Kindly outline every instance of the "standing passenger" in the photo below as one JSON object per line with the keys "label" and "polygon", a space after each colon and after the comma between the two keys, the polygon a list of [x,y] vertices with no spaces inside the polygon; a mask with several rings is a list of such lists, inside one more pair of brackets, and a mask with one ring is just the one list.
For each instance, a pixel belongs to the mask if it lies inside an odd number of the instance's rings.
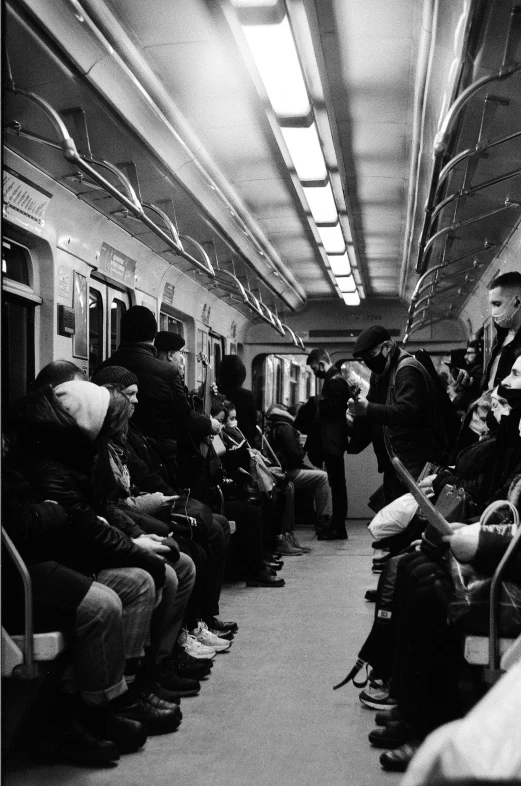
{"label": "standing passenger", "polygon": [[219,391],[235,405],[238,426],[251,446],[255,447],[258,440],[257,435],[257,410],[254,396],[252,391],[243,387],[246,376],[246,369],[241,359],[236,355],[224,355],[219,368],[218,383]]}
{"label": "standing passenger", "polygon": [[493,389],[509,374],[514,362],[517,350],[521,348],[521,273],[512,271],[496,277],[489,285],[489,298],[490,312],[496,328],[496,336],[482,382],[482,389]]}
{"label": "standing passenger", "polygon": [[347,405],[351,396],[350,387],[337,367],[332,364],[328,353],[323,348],[316,348],[307,357],[307,363],[311,368],[316,378],[325,380],[318,401],[318,413],[323,457],[325,464],[332,496],[332,514],[330,526],[318,533],[317,538],[321,540],[348,539],[345,523],[347,517],[348,505],[344,459],[344,454],[348,445],[348,429],[346,415]]}
{"label": "standing passenger", "polygon": [[383,473],[385,505],[402,495],[406,491],[399,480],[391,463],[386,444],[386,435],[391,449],[402,461],[412,475],[417,478],[427,461],[436,461],[435,437],[436,423],[435,392],[428,373],[417,360],[404,351],[392,340],[388,331],[383,326],[371,326],[360,334],[353,350],[354,358],[361,359],[371,371],[370,386],[367,398],[360,397],[350,404],[350,411],[355,417],[354,451],[359,452],[372,441],[378,464],[378,470]]}

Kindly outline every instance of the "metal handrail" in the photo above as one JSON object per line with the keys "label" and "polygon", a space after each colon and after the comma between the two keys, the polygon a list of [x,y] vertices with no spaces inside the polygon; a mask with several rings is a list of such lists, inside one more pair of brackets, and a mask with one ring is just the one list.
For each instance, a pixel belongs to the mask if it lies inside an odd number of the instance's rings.
{"label": "metal handrail", "polygon": [[194,264],[205,273],[215,278],[215,271],[208,254],[201,243],[190,236],[183,234],[179,234],[179,238],[183,241],[187,241],[193,245],[202,255],[207,265],[205,265],[184,250],[182,256],[186,259]]}
{"label": "metal handrail", "polygon": [[[35,93],[18,88],[14,84],[7,88],[16,94],[24,96],[38,105],[45,113],[60,137],[60,148],[65,159],[76,166],[93,180],[96,185],[115,198],[127,210],[149,228],[152,232],[166,243],[169,250],[180,256],[205,273],[213,277],[215,272],[208,256],[201,245],[192,238],[185,237],[199,249],[207,262],[207,266],[186,252],[182,244],[174,239],[175,235],[169,236],[153,221],[146,215],[128,179],[117,167],[109,162],[83,158],[78,152],[74,141],[70,136],[63,120],[50,104]],[[130,196],[124,194],[92,167],[91,163],[95,166],[102,166],[110,170],[125,186]],[[153,206],[154,211],[159,214],[163,212]],[[43,138],[39,137],[37,141],[44,142]],[[167,225],[171,233],[171,228],[167,220]],[[24,136],[30,136],[27,131]],[[167,218],[163,213],[162,218]]]}
{"label": "metal handrail", "polygon": [[12,676],[25,679],[33,679],[38,677],[38,667],[34,660],[34,633],[33,610],[32,587],[32,580],[24,561],[3,526],[1,535],[3,544],[14,563],[19,573],[22,580],[24,592],[24,642],[23,646],[24,660],[24,664],[15,668]]}
{"label": "metal handrail", "polygon": [[425,209],[425,216],[418,246],[418,257],[415,270],[420,274],[424,265],[424,261],[429,245],[425,243],[432,222],[431,220],[440,177],[442,172],[442,160],[446,153],[450,135],[452,131],[452,125],[469,100],[484,86],[489,83],[502,80],[511,76],[521,69],[521,63],[515,63],[501,67],[498,72],[484,76],[469,86],[461,93],[448,110],[434,141],[434,163],[430,186]]}
{"label": "metal handrail", "polygon": [[471,188],[454,193],[442,200],[433,210],[431,214],[431,225],[442,210],[455,200],[466,197],[493,186],[512,178],[521,175],[521,169],[517,169],[483,182]]}
{"label": "metal handrail", "polygon": [[438,192],[441,186],[452,169],[468,157],[486,152],[492,148],[512,140],[521,135],[521,130],[504,137],[487,143],[479,143],[473,148],[469,148],[461,152],[455,156],[444,166],[439,175],[436,190]]}
{"label": "metal handrail", "polygon": [[276,318],[274,313],[260,300],[259,302],[262,310],[263,310],[269,322],[280,335],[284,337],[285,333],[284,329],[281,322]]}
{"label": "metal handrail", "polygon": [[281,323],[284,329],[289,333],[292,340],[295,346],[305,351],[305,346],[301,337],[296,334],[287,324]]}
{"label": "metal handrail", "polygon": [[485,240],[483,247],[480,248],[456,258],[432,267],[423,273],[418,280],[412,295],[411,300],[413,302],[420,292],[420,288],[427,277],[427,276],[472,256],[476,255],[496,246],[495,244]]}
{"label": "metal handrail", "polygon": [[407,327],[401,344],[405,346],[408,341],[412,333],[418,330],[441,322],[445,322],[446,320],[451,318],[450,315],[445,315],[442,317],[437,318],[433,318],[426,322],[423,318],[414,322],[408,327]]}
{"label": "metal handrail", "polygon": [[497,567],[492,579],[490,590],[489,629],[489,665],[485,672],[485,679],[489,684],[495,682],[501,673],[499,666],[500,661],[498,629],[498,604],[502,578],[511,558],[521,542],[521,526],[519,526],[502,559]]}

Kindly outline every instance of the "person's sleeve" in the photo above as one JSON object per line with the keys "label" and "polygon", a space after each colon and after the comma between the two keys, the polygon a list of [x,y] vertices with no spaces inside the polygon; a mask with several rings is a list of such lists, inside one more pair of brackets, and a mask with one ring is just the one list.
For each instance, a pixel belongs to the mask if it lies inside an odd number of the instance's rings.
{"label": "person's sleeve", "polygon": [[68,476],[64,473],[60,478],[47,476],[42,472],[39,482],[39,491],[47,499],[52,499],[62,505],[69,515],[69,522],[85,545],[99,556],[105,567],[140,567],[148,571],[154,580],[156,587],[160,587],[164,584],[165,572],[164,561],[154,553],[138,548],[129,537],[115,527],[100,518],[88,503],[73,477]]}
{"label": "person's sleeve", "polygon": [[[478,539],[478,545],[476,554],[472,560],[472,565],[477,572],[487,575],[492,575],[495,571],[504,555],[511,541],[511,537],[506,535],[502,535],[498,533],[481,530]],[[503,579],[516,581],[521,583],[521,553],[518,551],[511,559]]]}
{"label": "person's sleeve", "polygon": [[160,473],[138,456],[130,445],[128,466],[132,483],[141,491],[146,492],[160,492],[167,496],[175,495],[175,491],[164,481]]}
{"label": "person's sleeve", "polygon": [[257,433],[256,429],[257,421],[257,411],[255,402],[255,398],[252,392],[248,390],[241,389],[234,402],[236,406],[238,425],[245,437],[252,447],[256,445],[257,439]]}
{"label": "person's sleeve", "polygon": [[192,437],[201,439],[211,434],[212,428],[210,418],[205,415],[201,415],[193,410],[187,395],[185,387],[178,373],[173,373],[169,381],[169,386],[172,393],[175,423],[176,429],[181,434],[189,432]]}
{"label": "person's sleeve", "polygon": [[415,427],[428,425],[432,403],[430,392],[421,372],[409,366],[398,370],[395,379],[394,403],[388,405],[369,402],[367,408],[367,417],[374,422],[389,426]]}

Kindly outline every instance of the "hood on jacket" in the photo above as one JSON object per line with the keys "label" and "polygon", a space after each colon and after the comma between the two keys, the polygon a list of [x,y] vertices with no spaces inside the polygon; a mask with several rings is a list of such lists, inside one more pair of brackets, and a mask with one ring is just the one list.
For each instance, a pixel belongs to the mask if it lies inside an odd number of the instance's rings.
{"label": "hood on jacket", "polygon": [[293,424],[295,419],[282,405],[278,404],[274,404],[269,407],[267,413],[267,417],[271,420],[283,420]]}
{"label": "hood on jacket", "polygon": [[107,389],[90,382],[70,381],[58,385],[54,391],[60,402],[77,424],[80,429],[93,442],[100,432],[107,414],[110,398],[110,394]]}
{"label": "hood on jacket", "polygon": [[236,387],[241,387],[246,377],[246,368],[238,355],[225,355],[222,359],[219,368],[219,377],[218,375],[219,386],[224,391]]}

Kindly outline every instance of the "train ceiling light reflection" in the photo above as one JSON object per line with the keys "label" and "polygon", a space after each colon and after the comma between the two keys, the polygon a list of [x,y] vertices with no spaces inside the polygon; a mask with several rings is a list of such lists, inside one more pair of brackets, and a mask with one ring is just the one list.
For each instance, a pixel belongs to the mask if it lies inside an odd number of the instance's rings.
{"label": "train ceiling light reflection", "polygon": [[[270,103],[277,118],[282,135],[297,176],[301,183],[326,254],[341,255],[338,262],[330,263],[334,274],[348,276],[355,290],[341,293],[347,305],[359,305],[360,301],[347,256],[344,235],[339,222],[339,213],[328,176],[327,167],[303,71],[284,0],[230,0],[237,9],[243,32]],[[333,263],[339,272],[335,273]]]}

